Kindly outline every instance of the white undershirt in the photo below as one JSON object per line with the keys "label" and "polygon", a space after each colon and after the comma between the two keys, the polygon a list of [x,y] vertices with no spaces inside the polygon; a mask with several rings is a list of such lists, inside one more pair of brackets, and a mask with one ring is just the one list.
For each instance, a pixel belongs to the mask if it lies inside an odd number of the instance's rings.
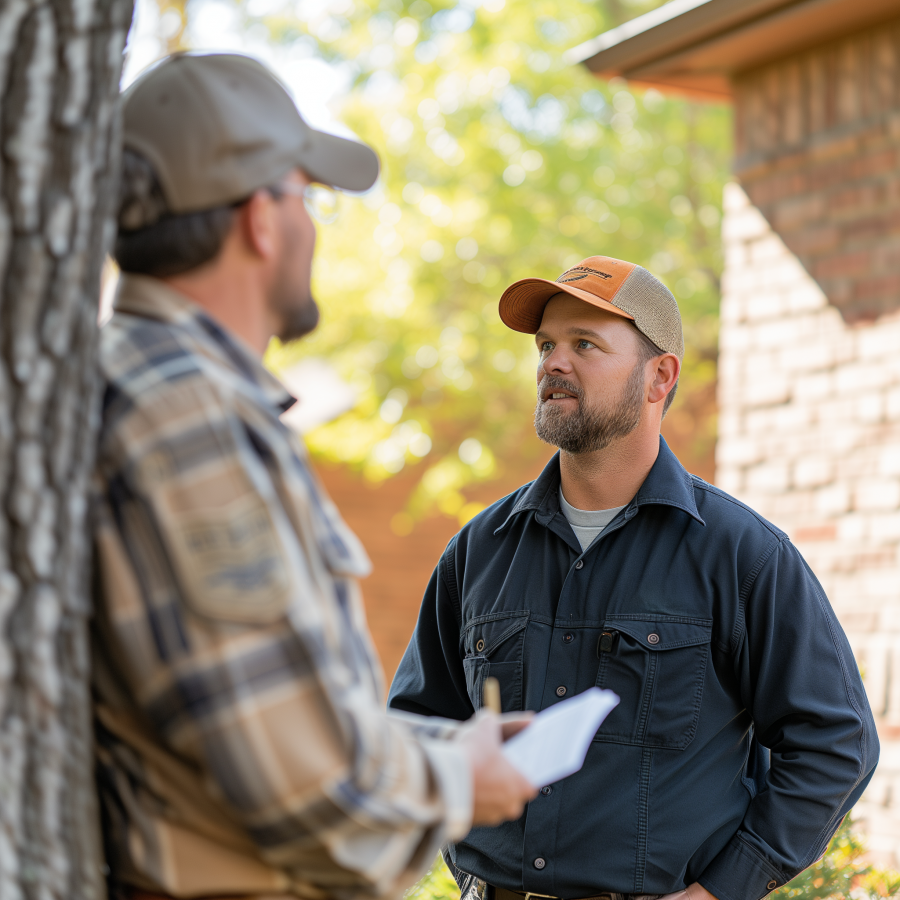
{"label": "white undershirt", "polygon": [[594,540],[627,504],[611,509],[588,511],[578,509],[566,501],[560,486],[559,494],[561,510],[569,523],[579,542],[584,552]]}

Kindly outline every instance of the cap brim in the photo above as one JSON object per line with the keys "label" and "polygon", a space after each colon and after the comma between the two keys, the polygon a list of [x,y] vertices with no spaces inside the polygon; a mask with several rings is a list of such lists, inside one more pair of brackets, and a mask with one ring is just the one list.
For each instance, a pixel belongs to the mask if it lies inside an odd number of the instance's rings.
{"label": "cap brim", "polygon": [[531,278],[518,281],[508,287],[500,297],[499,312],[501,319],[509,328],[523,333],[534,334],[539,330],[545,307],[550,298],[559,293],[565,293],[601,309],[633,321],[633,316],[610,303],[589,292],[550,280],[537,278]]}
{"label": "cap brim", "polygon": [[323,132],[311,130],[298,164],[313,181],[347,191],[365,191],[372,187],[379,174],[379,160],[374,151],[365,144]]}

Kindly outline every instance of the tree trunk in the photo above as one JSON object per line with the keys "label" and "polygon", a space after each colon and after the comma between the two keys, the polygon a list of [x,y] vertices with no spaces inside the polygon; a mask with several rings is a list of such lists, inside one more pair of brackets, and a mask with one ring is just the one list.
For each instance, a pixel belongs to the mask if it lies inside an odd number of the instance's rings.
{"label": "tree trunk", "polygon": [[0,900],[98,900],[104,892],[93,773],[87,625],[89,618],[87,500],[98,417],[98,381],[95,374],[96,324],[101,264],[113,233],[113,202],[119,158],[118,87],[132,0],[0,0],[0,375],[0,489],[4,503],[0,518]]}

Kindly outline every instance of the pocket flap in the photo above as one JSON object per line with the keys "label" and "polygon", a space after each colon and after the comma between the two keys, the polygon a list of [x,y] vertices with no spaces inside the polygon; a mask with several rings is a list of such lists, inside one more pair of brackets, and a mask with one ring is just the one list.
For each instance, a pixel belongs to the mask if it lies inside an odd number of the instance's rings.
{"label": "pocket flap", "polygon": [[649,650],[661,651],[707,643],[711,641],[712,620],[690,620],[662,616],[642,618],[627,618],[611,617],[606,620],[605,627],[627,634]]}
{"label": "pocket flap", "polygon": [[512,614],[503,614],[477,618],[468,625],[463,636],[464,651],[466,656],[476,655],[488,657],[505,641],[525,628],[529,618],[529,612]]}

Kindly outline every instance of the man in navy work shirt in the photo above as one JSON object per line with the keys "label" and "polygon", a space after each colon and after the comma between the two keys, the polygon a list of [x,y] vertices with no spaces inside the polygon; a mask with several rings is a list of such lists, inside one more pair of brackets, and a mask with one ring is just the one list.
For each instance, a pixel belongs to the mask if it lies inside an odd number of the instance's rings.
{"label": "man in navy work shirt", "polygon": [[560,448],[538,479],[489,507],[452,538],[429,583],[416,629],[390,691],[391,708],[464,720],[480,705],[485,677],[498,678],[504,710],[540,710],[595,685],[615,691],[622,700],[598,731],[581,772],[543,788],[518,821],[474,830],[446,851],[465,895],[489,900],[669,897],[690,900],[758,900],[820,858],[836,828],[866,787],[878,759],[875,725],[851,649],[816,578],[785,534],[746,506],[683,469],[658,432],[676,389],[683,353],[682,323],[674,296],[639,265],[593,256],[553,281],[531,278],[512,284],[500,299],[500,316],[512,330],[534,334],[538,350],[536,428],[541,439]]}

